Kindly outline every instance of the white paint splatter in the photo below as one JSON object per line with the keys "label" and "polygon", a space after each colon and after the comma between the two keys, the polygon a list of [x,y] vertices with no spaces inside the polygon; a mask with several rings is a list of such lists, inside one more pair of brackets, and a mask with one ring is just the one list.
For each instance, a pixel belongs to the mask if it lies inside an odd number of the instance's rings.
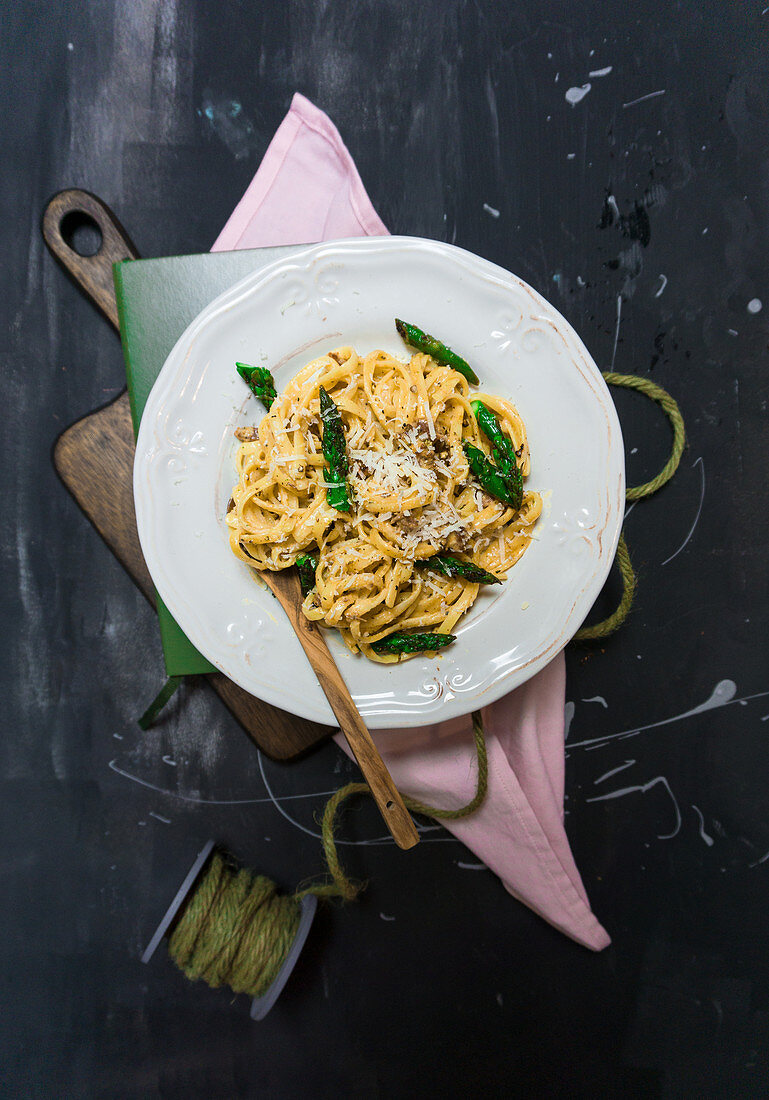
{"label": "white paint splatter", "polygon": [[470,863],[458,861],[456,864],[458,868],[476,871],[482,871],[488,869],[484,863]]}
{"label": "white paint splatter", "polygon": [[764,855],[754,862],[748,865],[750,869],[760,865],[769,860],[769,850]]}
{"label": "white paint splatter", "polygon": [[654,98],[665,94],[667,90],[663,89],[645,95],[631,101],[623,103],[623,109],[625,109],[652,98]]}
{"label": "white paint splatter", "polygon": [[612,72],[613,66],[608,66],[601,69],[590,71],[588,75],[592,78],[599,77],[604,77]]}
{"label": "white paint splatter", "polygon": [[705,494],[705,476],[704,465],[700,455],[693,464],[692,469],[699,463],[701,476],[701,489],[699,505],[697,511],[693,524],[684,541],[678,549],[669,557],[661,563],[663,566],[671,561],[681,553],[693,535],[700,518]]}
{"label": "white paint splatter", "polygon": [[566,101],[573,107],[577,105],[590,91],[592,87],[590,83],[587,83],[580,87],[571,87],[566,91],[565,96]]}
{"label": "white paint splatter", "polygon": [[396,917],[394,916],[387,915],[380,911],[380,918],[384,921],[390,922],[396,920]]}
{"label": "white paint splatter", "polygon": [[660,287],[655,293],[654,297],[659,298],[662,294],[668,282],[667,277],[662,273],[658,276],[662,281]]}
{"label": "white paint splatter", "polygon": [[163,762],[171,766],[176,767],[177,765],[175,761],[168,755],[164,755],[162,758]]}
{"label": "white paint splatter", "polygon": [[676,817],[676,824],[673,832],[666,834],[658,834],[658,839],[671,839],[677,835],[680,830],[682,821],[678,803],[665,776],[658,776],[644,784],[622,789],[599,796],[595,796],[585,800],[589,802],[611,800],[632,793],[640,793],[644,794],[658,785],[662,785],[666,790],[672,800]]}
{"label": "white paint splatter", "polygon": [[712,847],[714,843],[713,837],[706,833],[704,827],[704,818],[702,812],[696,805],[692,804],[692,808],[698,816],[700,825],[699,835],[700,835],[708,847]]}
{"label": "white paint splatter", "polygon": [[170,824],[171,820],[153,811],[149,811],[149,816],[150,816],[165,824]]}
{"label": "white paint splatter", "polygon": [[752,314],[756,314],[760,312],[762,308],[762,302],[759,298],[754,298],[750,300],[747,306],[748,312]]}
{"label": "white paint splatter", "polygon": [[496,219],[500,217],[500,211],[497,209],[484,202],[483,207],[484,211],[488,213],[491,216]]}
{"label": "white paint splatter", "polygon": [[568,154],[567,155],[567,159],[571,160],[575,159],[576,155],[575,153],[570,153]]}
{"label": "white paint splatter", "polygon": [[[596,746],[606,744],[616,739],[624,739],[636,736],[645,731],[661,727],[702,713],[712,709],[719,708],[733,702],[736,691],[736,685],[734,681],[725,678],[717,684],[710,696],[705,702],[683,713],[642,726],[632,727],[618,733],[567,744],[569,750],[577,747]],[[748,697],[748,699],[764,697],[769,694],[768,690]]]}
{"label": "white paint splatter", "polygon": [[601,704],[604,708],[608,709],[608,704],[603,696],[598,695],[596,696],[582,699],[581,702],[595,702]]}
{"label": "white paint splatter", "polygon": [[731,329],[727,329],[728,333],[733,336],[738,336],[739,334],[737,330]]}
{"label": "white paint splatter", "polygon": [[624,764],[614,768],[608,771],[599,777],[594,782],[594,786],[613,776],[625,770],[636,763],[636,760],[632,760],[626,760]]}
{"label": "white paint splatter", "polygon": [[564,738],[568,737],[570,726],[574,717],[575,711],[575,703],[572,701],[566,701],[564,708],[564,719],[565,725]]}

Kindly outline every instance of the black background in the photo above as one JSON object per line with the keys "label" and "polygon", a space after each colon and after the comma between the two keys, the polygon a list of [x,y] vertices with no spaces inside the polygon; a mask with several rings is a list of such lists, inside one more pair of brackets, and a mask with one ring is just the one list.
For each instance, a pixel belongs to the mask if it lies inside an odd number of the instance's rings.
{"label": "black background", "polygon": [[[164,1096],[765,1095],[769,1066],[769,959],[766,942],[769,824],[766,809],[769,672],[766,657],[767,377],[769,213],[769,13],[761,0],[614,3],[469,0],[311,0],[30,3],[2,4],[2,287],[1,292],[3,733],[0,739],[2,1079],[5,1096]],[[321,912],[293,978],[267,1021],[251,1023],[246,1000],[187,983],[161,950],[148,968],[137,959],[166,902],[169,868],[198,837],[215,836],[288,889],[320,868],[318,841],[278,813],[265,784],[287,812],[311,834],[324,797],[353,771],[333,744],[290,766],[261,758],[208,689],[185,685],[157,727],[142,735],[135,720],[162,681],[162,658],[153,613],[57,480],[49,452],[60,430],[123,388],[123,361],[116,336],[46,254],[38,224],[46,199],[63,186],[87,187],[112,205],[145,257],[207,250],[250,180],[295,91],[304,92],[337,123],[380,215],[391,231],[448,240],[510,268],[549,298],[577,328],[600,367],[649,376],[674,393],[686,419],[688,445],[675,481],[629,514],[626,531],[640,585],[630,622],[602,646],[568,648],[567,830],[595,910],[614,943],[597,957],[567,940],[509,897],[492,874],[458,867],[473,857],[444,833],[404,857],[389,844],[345,847],[351,871],[372,881],[359,903]],[[666,421],[638,396],[618,395],[631,485],[657,472],[670,441]],[[346,836],[361,841],[380,835],[375,812],[364,806],[349,813]],[[590,92],[573,107],[564,93],[589,81]],[[631,786],[646,789],[592,803],[593,796]],[[596,779],[630,759],[636,762],[597,788]],[[720,703],[692,716],[721,683]],[[617,600],[613,580],[594,615]],[[607,736],[599,750],[576,743]]]}

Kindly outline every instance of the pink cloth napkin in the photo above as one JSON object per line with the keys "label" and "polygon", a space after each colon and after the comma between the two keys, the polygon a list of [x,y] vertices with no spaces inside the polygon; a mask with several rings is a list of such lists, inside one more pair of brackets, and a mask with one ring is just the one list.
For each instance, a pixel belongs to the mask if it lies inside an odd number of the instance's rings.
{"label": "pink cloth napkin", "polygon": [[[570,850],[563,823],[565,662],[561,653],[544,670],[516,690],[482,711],[490,766],[488,794],[483,806],[471,817],[444,825],[500,877],[507,891],[574,940],[597,952],[610,944],[610,938],[594,916]],[[346,237],[387,234],[387,230],[372,207],[354,163],[329,117],[297,93],[253,180],[213,247],[214,251],[282,244],[303,244]],[[398,788],[405,794],[436,806],[459,807],[473,796],[476,779],[475,750],[469,717],[420,729],[379,731],[373,736]]]}

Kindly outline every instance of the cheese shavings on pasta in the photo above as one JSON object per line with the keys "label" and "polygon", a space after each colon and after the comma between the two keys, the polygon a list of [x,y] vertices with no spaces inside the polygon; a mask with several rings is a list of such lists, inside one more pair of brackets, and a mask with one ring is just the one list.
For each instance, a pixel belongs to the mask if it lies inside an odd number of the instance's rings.
{"label": "cheese shavings on pasta", "polygon": [[[237,453],[237,482],[226,519],[233,553],[254,570],[281,570],[293,566],[299,554],[317,553],[316,587],[306,596],[302,609],[307,618],[338,629],[350,649],[382,664],[399,660],[398,656],[376,654],[371,645],[393,633],[414,630],[449,634],[477,597],[480,584],[419,567],[417,563],[441,553],[457,554],[502,579],[525,551],[543,504],[538,493],[526,490],[518,512],[484,492],[470,473],[462,445],[465,439],[489,455],[489,444],[477,426],[465,377],[419,352],[406,362],[379,350],[360,357],[352,347],[341,347],[307,365],[293,378]],[[328,505],[319,408],[319,386],[323,386],[340,410],[349,460],[348,489],[352,509],[344,514]],[[512,440],[524,478],[529,474],[530,460],[524,425],[514,405],[494,395],[472,393],[495,413],[503,432]]]}

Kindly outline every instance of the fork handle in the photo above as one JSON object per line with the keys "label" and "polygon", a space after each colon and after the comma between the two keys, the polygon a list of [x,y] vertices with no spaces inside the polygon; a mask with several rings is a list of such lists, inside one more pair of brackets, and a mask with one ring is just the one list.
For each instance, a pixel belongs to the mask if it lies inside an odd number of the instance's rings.
{"label": "fork handle", "polygon": [[375,800],[383,819],[395,841],[401,849],[409,849],[419,842],[419,834],[398,790],[352,698],[348,688],[328,648],[319,628],[304,617],[301,608],[302,600],[298,576],[281,573],[267,575],[265,579],[279,599],[287,613],[304,651]]}

